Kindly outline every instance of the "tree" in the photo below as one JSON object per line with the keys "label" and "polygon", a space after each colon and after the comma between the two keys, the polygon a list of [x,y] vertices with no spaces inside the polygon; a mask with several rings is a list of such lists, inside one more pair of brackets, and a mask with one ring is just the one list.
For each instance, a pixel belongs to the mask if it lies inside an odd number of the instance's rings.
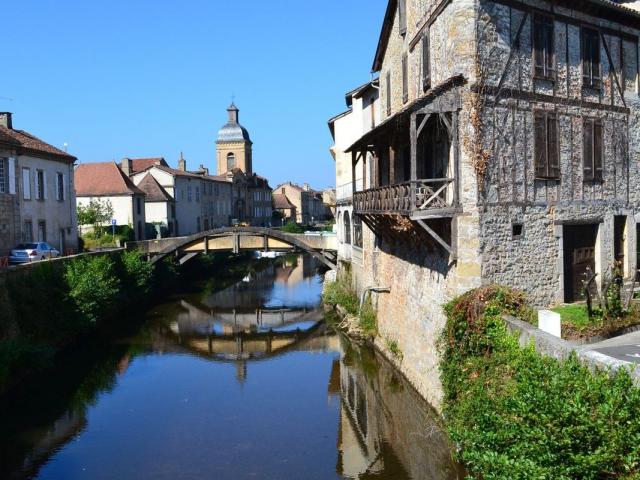
{"label": "tree", "polygon": [[95,236],[101,236],[103,225],[109,222],[113,216],[113,208],[111,202],[108,200],[91,199],[87,205],[77,205],[77,216],[79,225],[92,225]]}

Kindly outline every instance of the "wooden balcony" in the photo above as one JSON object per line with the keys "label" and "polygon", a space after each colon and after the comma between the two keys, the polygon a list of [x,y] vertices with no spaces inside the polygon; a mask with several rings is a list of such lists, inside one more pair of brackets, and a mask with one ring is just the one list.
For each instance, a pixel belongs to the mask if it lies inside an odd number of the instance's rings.
{"label": "wooden balcony", "polygon": [[421,179],[380,187],[373,188],[357,192],[353,196],[353,203],[354,213],[364,215],[397,214],[407,216],[413,219],[436,218],[452,217],[456,213],[457,195],[455,182],[453,178],[440,178],[436,179]]}

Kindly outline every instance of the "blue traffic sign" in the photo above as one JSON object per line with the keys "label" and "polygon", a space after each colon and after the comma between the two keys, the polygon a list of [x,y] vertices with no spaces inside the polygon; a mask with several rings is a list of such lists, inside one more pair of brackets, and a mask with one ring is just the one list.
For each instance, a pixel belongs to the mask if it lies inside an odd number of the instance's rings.
{"label": "blue traffic sign", "polygon": [[116,219],[112,219],[111,221],[111,225],[114,226],[118,225],[117,224],[117,223]]}

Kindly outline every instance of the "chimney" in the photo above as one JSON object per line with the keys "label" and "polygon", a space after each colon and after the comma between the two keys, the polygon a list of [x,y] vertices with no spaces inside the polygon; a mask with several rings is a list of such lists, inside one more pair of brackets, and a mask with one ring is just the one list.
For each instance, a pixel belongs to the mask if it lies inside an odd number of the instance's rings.
{"label": "chimney", "polygon": [[128,177],[130,177],[132,173],[132,160],[129,158],[126,158],[126,157],[122,159],[121,164],[121,168],[124,174]]}
{"label": "chimney", "polygon": [[185,171],[186,173],[186,161],[183,157],[182,151],[180,154],[180,158],[178,161],[178,170]]}
{"label": "chimney", "polygon": [[3,126],[9,129],[12,129],[12,113],[10,112],[0,112],[0,126]]}
{"label": "chimney", "polygon": [[205,165],[201,164],[200,164],[199,168],[200,172],[207,176],[209,175],[209,169],[203,166]]}
{"label": "chimney", "polygon": [[228,114],[228,119],[229,123],[238,123],[239,115],[239,109],[234,105],[236,104],[232,103],[227,110]]}
{"label": "chimney", "polygon": [[310,189],[310,187],[308,183],[304,183],[303,186],[304,191],[309,191]]}

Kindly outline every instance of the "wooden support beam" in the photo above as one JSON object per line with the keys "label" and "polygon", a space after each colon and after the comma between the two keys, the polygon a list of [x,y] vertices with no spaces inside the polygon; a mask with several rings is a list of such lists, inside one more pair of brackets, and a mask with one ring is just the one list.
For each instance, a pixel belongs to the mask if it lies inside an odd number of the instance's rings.
{"label": "wooden support beam", "polygon": [[454,207],[459,207],[459,202],[460,183],[459,160],[460,151],[459,146],[459,113],[455,111],[452,115],[452,146],[454,155],[453,156],[454,182],[453,203]]}
{"label": "wooden support beam", "polygon": [[352,182],[352,195],[355,194],[356,190],[356,178],[355,172],[356,174],[357,153],[356,151],[352,151],[352,162],[351,166]]}
{"label": "wooden support beam", "polygon": [[419,138],[422,132],[422,131],[426,125],[427,121],[428,121],[432,114],[433,113],[426,113],[423,117],[423,118],[417,130],[417,137]]}
{"label": "wooden support beam", "polygon": [[417,222],[428,234],[450,254],[453,259],[456,259],[456,254],[452,246],[448,244],[432,229],[422,220],[418,219]]}
{"label": "wooden support beam", "polygon": [[393,145],[389,145],[389,185],[392,185],[396,183],[395,174],[395,151]]}
{"label": "wooden support beam", "polygon": [[412,112],[410,119],[410,179],[412,182],[410,186],[411,193],[410,197],[411,211],[415,210],[416,204],[416,199],[415,190],[416,186],[414,182],[417,178],[417,132],[416,128],[417,114]]}

